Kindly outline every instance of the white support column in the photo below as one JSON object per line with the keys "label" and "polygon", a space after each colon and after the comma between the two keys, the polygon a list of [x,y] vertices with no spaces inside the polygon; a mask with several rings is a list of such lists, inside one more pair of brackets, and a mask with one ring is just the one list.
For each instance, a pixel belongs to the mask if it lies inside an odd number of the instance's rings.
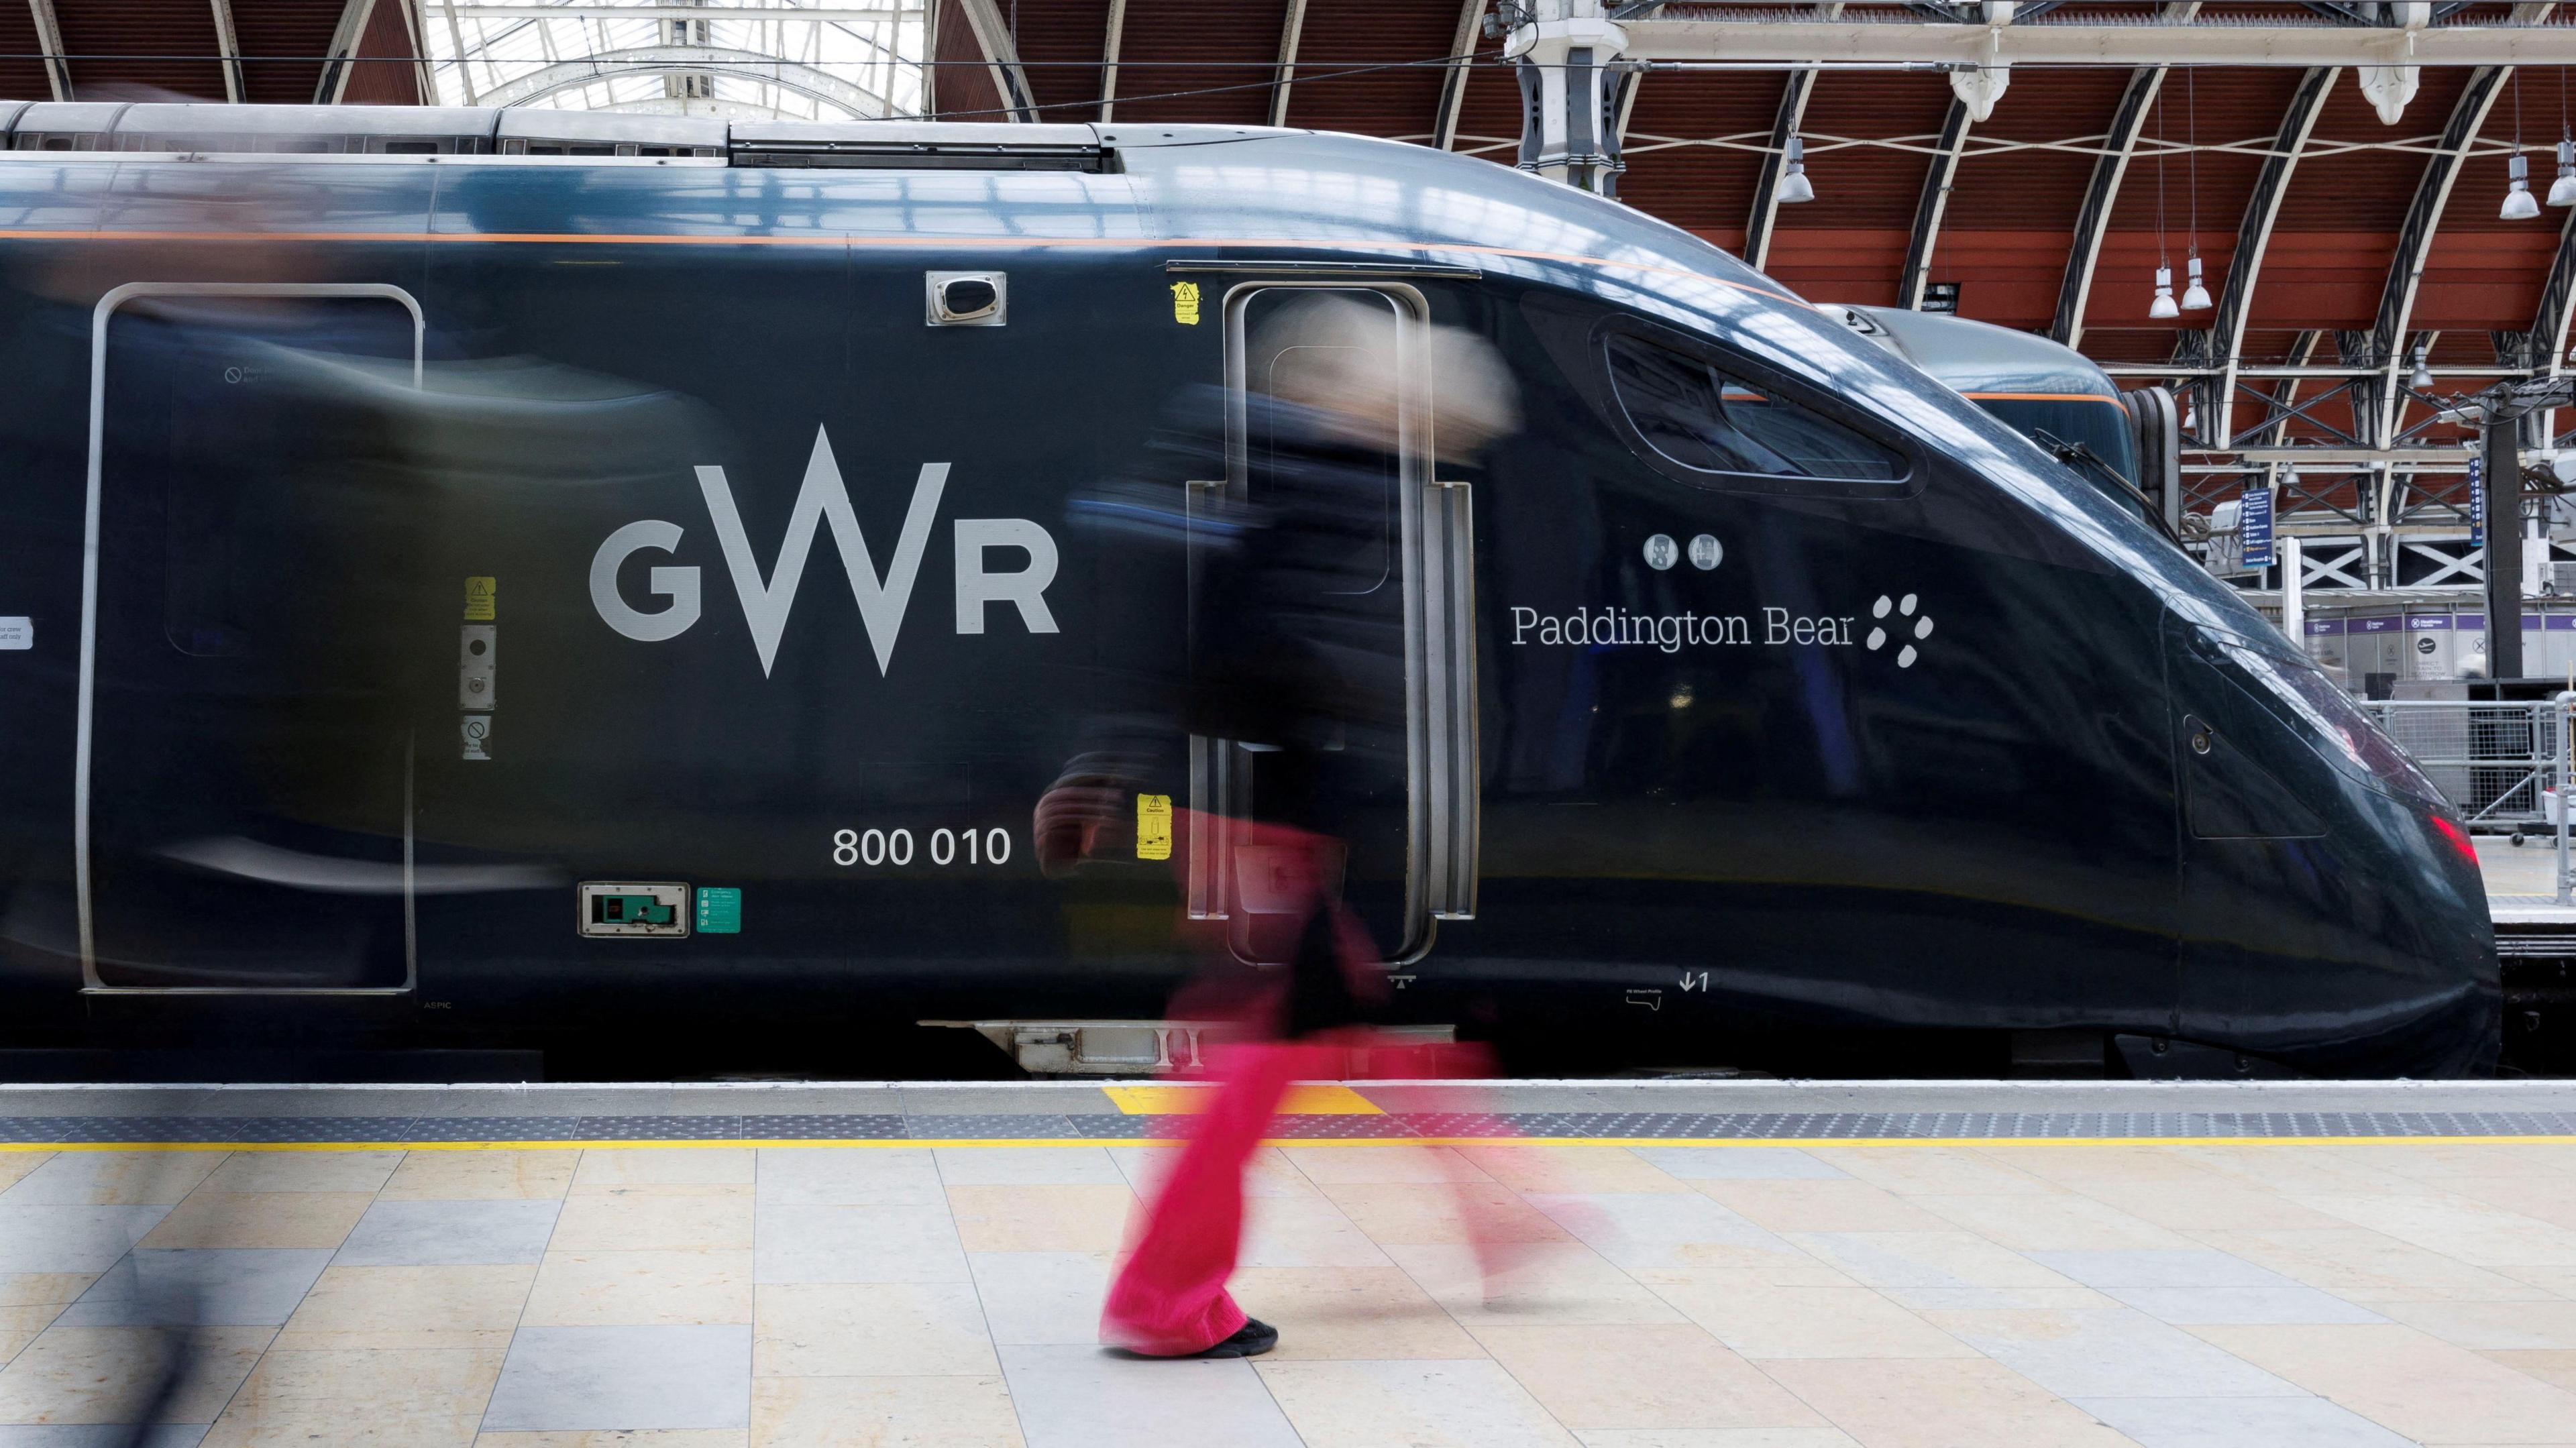
{"label": "white support column", "polygon": [[1921,308],[1940,231],[1966,142],[1977,115],[1972,105],[1954,96],[1925,176],[1899,284],[1898,307],[1917,310]]}
{"label": "white support column", "polygon": [[1454,148],[1460,112],[1472,68],[1471,60],[1490,0],[1461,0],[1460,18],[1449,54],[1453,59],[1446,71],[1434,119],[1432,144],[1436,149],[1449,150]]}
{"label": "white support column", "polygon": [[212,15],[221,63],[227,103],[238,104],[244,101],[240,52],[232,12],[231,0],[211,0]]}
{"label": "white support column", "polygon": [[[442,5],[450,35],[453,54],[466,105],[473,106],[478,105],[477,92],[471,73],[471,56],[463,39],[458,12],[453,4]],[[483,34],[478,30],[477,47],[483,43]]]}
{"label": "white support column", "polygon": [[1102,124],[1112,123],[1117,88],[1118,66],[1127,4],[1127,0],[1110,0],[1105,26],[1103,49],[1103,78],[1098,120]]}
{"label": "white support column", "polygon": [[67,52],[62,41],[51,0],[29,0],[52,100],[67,101],[73,98],[73,87],[68,73]]}
{"label": "white support column", "polygon": [[1529,0],[1530,21],[1513,31],[1504,55],[1518,64],[1524,106],[1520,168],[1594,193],[1613,190],[1618,167],[1617,139],[1609,105],[1611,65],[1622,54],[1627,40],[1621,27],[1606,18],[1603,0]]}
{"label": "white support column", "polygon": [[1273,126],[1285,126],[1298,51],[1307,7],[1306,0],[1289,0],[1284,19],[1268,123]]}
{"label": "white support column", "polygon": [[415,59],[415,82],[421,105],[434,106],[440,104],[427,42],[426,18],[421,9],[421,0],[401,0],[407,42]]}
{"label": "white support column", "polygon": [[2281,606],[2281,629],[2293,646],[2305,653],[2302,546],[2296,535],[2279,538],[2280,567],[2282,571]]}
{"label": "white support column", "polygon": [[960,9],[988,64],[990,75],[1004,114],[1001,119],[1016,122],[1033,122],[1040,119],[1008,24],[992,0],[959,0]]}
{"label": "white support column", "polygon": [[2332,67],[2307,70],[2288,105],[2248,201],[2210,332],[2209,359],[2221,369],[2215,383],[2209,442],[2222,450],[2233,445],[2237,372],[2243,363],[2240,354],[2264,257],[2290,181],[2337,73]]}
{"label": "white support column", "polygon": [[314,97],[314,104],[338,104],[342,102],[354,65],[354,58],[360,46],[376,0],[347,0],[332,39]]}

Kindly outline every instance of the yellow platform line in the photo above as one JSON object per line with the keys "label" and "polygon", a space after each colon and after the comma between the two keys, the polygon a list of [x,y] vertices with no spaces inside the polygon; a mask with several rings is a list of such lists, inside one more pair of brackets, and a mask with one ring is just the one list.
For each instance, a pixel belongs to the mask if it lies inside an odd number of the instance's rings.
{"label": "yellow platform line", "polygon": [[[1182,1115],[1199,1113],[1213,1100],[1216,1087],[1209,1085],[1158,1084],[1109,1086],[1099,1088],[1125,1115]],[[1290,1086],[1278,1114],[1292,1116],[1347,1115],[1384,1115],[1384,1110],[1348,1086],[1335,1084],[1299,1084]]]}
{"label": "yellow platform line", "polygon": [[[2576,1145],[2576,1135],[2420,1136],[1993,1138],[1733,1138],[1504,1136],[1454,1137],[1276,1138],[1261,1143],[1270,1147],[1616,1147],[1787,1148],[1836,1147],[1925,1148],[2350,1146],[2505,1145]],[[491,1151],[686,1149],[819,1149],[1028,1148],[1184,1145],[1187,1137],[1158,1137],[766,1139],[632,1139],[291,1142],[106,1142],[0,1143],[0,1153],[229,1151],[234,1152]]]}

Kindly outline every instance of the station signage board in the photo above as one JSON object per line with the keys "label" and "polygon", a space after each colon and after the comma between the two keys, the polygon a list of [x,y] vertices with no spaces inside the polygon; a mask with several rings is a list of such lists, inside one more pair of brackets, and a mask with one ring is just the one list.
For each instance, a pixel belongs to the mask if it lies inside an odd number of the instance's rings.
{"label": "station signage board", "polygon": [[2241,547],[2240,560],[2245,569],[2269,568],[2275,562],[2273,535],[2273,489],[2261,487],[2249,487],[2243,493],[2239,521]]}

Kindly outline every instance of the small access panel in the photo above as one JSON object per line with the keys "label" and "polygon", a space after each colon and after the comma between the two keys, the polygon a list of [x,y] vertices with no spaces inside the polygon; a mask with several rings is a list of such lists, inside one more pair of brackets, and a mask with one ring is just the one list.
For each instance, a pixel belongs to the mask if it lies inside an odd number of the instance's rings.
{"label": "small access panel", "polygon": [[688,936],[689,887],[681,883],[582,882],[578,887],[579,931],[583,936],[604,938],[681,937]]}

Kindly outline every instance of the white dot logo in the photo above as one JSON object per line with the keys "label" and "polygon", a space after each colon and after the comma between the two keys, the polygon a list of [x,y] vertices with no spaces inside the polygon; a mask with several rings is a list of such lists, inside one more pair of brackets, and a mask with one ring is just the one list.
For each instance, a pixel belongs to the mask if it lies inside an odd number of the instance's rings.
{"label": "white dot logo", "polygon": [[1666,534],[1658,533],[1645,540],[1643,555],[1649,566],[1659,571],[1670,570],[1679,559],[1680,551],[1674,539]]}
{"label": "white dot logo", "polygon": [[[1899,599],[1884,595],[1876,599],[1871,610],[1873,619],[1886,621],[1889,626],[1873,626],[1865,640],[1865,648],[1874,652],[1883,649],[1893,636],[1902,638],[1908,635],[1916,641],[1928,640],[1935,626],[1928,613],[1918,615],[1919,600],[1917,595],[1908,592]],[[1914,642],[1901,643],[1896,662],[1900,668],[1910,668],[1920,655]],[[1890,620],[1891,611],[1898,616]]]}
{"label": "white dot logo", "polygon": [[1688,547],[1688,557],[1694,566],[1703,571],[1715,570],[1722,561],[1724,552],[1721,542],[1713,535],[1704,533],[1694,537]]}

